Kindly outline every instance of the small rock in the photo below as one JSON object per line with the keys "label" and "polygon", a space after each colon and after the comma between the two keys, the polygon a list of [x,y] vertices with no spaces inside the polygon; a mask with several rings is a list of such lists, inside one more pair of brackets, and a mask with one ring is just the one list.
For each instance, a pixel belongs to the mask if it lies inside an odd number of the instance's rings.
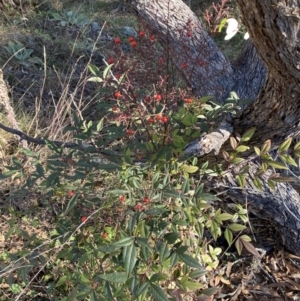
{"label": "small rock", "polygon": [[90,26],[91,26],[91,30],[94,32],[96,32],[100,31],[101,27],[100,28],[99,23],[94,21],[95,22],[92,22]]}
{"label": "small rock", "polygon": [[126,34],[128,36],[130,36],[137,37],[137,33],[134,28],[127,26],[125,26],[122,28],[125,35]]}

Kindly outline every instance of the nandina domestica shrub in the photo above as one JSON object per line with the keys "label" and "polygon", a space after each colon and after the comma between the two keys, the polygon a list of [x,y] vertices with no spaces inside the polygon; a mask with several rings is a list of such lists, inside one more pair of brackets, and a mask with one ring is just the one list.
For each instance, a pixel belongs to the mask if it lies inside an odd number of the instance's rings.
{"label": "nandina domestica shrub", "polygon": [[[28,176],[24,173],[22,165],[16,157],[11,170],[26,177],[26,187],[41,192],[53,206],[59,204],[59,209],[46,251],[41,254],[30,251],[22,255],[22,263],[35,262],[29,269],[21,268],[18,272],[25,278],[43,263],[48,269],[41,281],[49,282],[48,293],[63,300],[68,297],[110,300],[167,300],[175,295],[196,297],[201,294],[213,295],[217,288],[208,287],[220,269],[219,256],[226,256],[225,251],[215,245],[207,243],[208,239],[216,241],[222,233],[230,246],[235,240],[240,244],[250,238],[239,236],[247,219],[247,210],[237,206],[228,213],[214,205],[221,199],[205,191],[204,176],[219,177],[222,171],[218,165],[209,167],[207,162],[200,162],[195,158],[185,158],[184,149],[188,142],[197,138],[216,120],[224,113],[232,111],[238,100],[233,96],[223,107],[208,103],[211,97],[195,98],[182,81],[178,83],[179,75],[174,73],[168,53],[164,52],[154,36],[145,29],[140,31],[136,38],[131,37],[127,40],[117,37],[112,40],[112,52],[104,69],[89,65],[90,76],[89,81],[94,82],[101,96],[93,120],[84,120],[74,113],[73,123],[65,129],[73,137],[78,146],[69,150],[50,141],[45,141],[52,153],[45,162],[41,162],[40,154],[23,149],[24,154],[32,159],[31,163],[35,169]],[[127,43],[131,52],[124,53],[121,46]],[[227,280],[220,273],[217,279]],[[187,63],[183,68],[190,68]]]}

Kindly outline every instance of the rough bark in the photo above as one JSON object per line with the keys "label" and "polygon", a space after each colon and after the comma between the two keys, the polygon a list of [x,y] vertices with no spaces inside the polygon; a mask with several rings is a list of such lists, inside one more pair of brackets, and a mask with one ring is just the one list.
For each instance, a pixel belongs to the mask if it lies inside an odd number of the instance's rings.
{"label": "rough bark", "polygon": [[[215,101],[222,103],[230,91],[235,90],[241,98],[247,98],[255,101],[236,117],[232,123],[233,131],[242,134],[248,127],[257,126],[257,131],[252,143],[260,145],[267,139],[271,139],[274,144],[279,143],[289,136],[298,138],[299,132],[300,108],[300,24],[299,15],[300,0],[251,0],[237,0],[243,19],[252,40],[247,43],[239,58],[234,62],[229,62],[206,32],[198,19],[181,0],[162,0],[158,1],[138,0],[126,0],[127,3],[158,37],[162,44],[170,50],[175,64],[182,72],[188,83],[194,88],[194,92],[196,96],[212,95]],[[257,162],[252,162],[245,189],[237,189],[235,178],[236,170],[232,169],[224,178],[223,183],[214,183],[215,188],[228,188],[227,192],[231,197],[240,201],[247,199],[257,208],[264,211],[277,226],[288,249],[296,254],[300,255],[300,242],[299,238],[300,224],[300,196],[289,184],[278,184],[275,192],[265,184],[262,192],[258,191],[253,184],[253,178],[258,168]],[[190,154],[202,155],[216,149],[218,141],[225,141],[231,129],[230,120],[226,120],[226,136],[220,129],[224,130],[224,124],[214,132],[189,145],[187,149]],[[188,63],[189,68],[181,69],[182,63]],[[191,32],[191,37],[186,36],[187,31]],[[268,173],[263,177],[267,181]]]}
{"label": "rough bark", "polygon": [[244,24],[246,25],[254,45],[258,53],[267,67],[268,71],[268,78],[259,96],[256,100],[235,122],[235,126],[243,130],[251,125],[255,124],[258,128],[259,138],[261,141],[271,138],[274,142],[278,142],[286,136],[298,136],[300,113],[300,19],[299,11],[300,0],[282,1],[273,0],[263,1],[257,1],[237,0],[242,16]]}

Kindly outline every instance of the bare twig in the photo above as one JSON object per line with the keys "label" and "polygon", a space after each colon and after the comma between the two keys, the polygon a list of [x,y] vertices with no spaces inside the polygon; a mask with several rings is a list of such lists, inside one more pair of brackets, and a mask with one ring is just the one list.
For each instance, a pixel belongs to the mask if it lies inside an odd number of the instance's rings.
{"label": "bare twig", "polygon": [[[28,142],[40,145],[46,145],[46,139],[36,138],[31,137],[22,132],[22,131],[8,127],[0,123],[0,128],[6,131],[7,132],[11,133],[20,137],[20,141],[22,141],[24,140]],[[80,145],[76,143],[71,142],[51,141],[54,144],[58,147],[73,148],[80,148],[84,149],[85,147]]]}

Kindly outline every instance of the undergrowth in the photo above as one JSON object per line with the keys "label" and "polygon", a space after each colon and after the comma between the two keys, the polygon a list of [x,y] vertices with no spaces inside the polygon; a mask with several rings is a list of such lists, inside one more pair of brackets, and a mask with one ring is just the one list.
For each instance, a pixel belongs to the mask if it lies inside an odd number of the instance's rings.
{"label": "undergrowth", "polygon": [[[181,79],[179,71],[174,70],[169,54],[158,44],[155,36],[135,21],[131,21],[135,28],[132,35],[118,27],[112,29],[113,35],[106,32],[110,25],[109,21],[100,26],[94,38],[85,36],[91,23],[86,11],[60,9],[49,13],[41,12],[36,20],[23,20],[24,32],[30,22],[50,25],[51,32],[44,29],[43,36],[46,46],[32,49],[26,40],[7,41],[3,50],[11,62],[5,64],[19,70],[13,74],[9,68],[3,70],[9,82],[14,88],[13,95],[18,98],[25,85],[27,91],[20,96],[26,116],[31,113],[20,126],[28,135],[48,138],[42,141],[47,147],[30,144],[28,148],[19,148],[15,141],[8,150],[8,135],[0,141],[3,167],[0,174],[2,192],[1,211],[6,229],[0,237],[5,242],[0,257],[0,300],[193,300],[197,297],[214,296],[220,284],[229,284],[225,271],[226,262],[237,257],[244,248],[256,255],[247,233],[248,213],[241,205],[227,206],[223,199],[206,190],[206,181],[220,177],[231,164],[240,164],[239,154],[249,150],[246,144],[254,132],[251,128],[239,140],[231,139],[232,153],[225,153],[226,165],[211,165],[196,158],[187,158],[184,153],[185,146],[215,125],[225,113],[234,114],[239,105],[239,98],[233,93],[222,108],[210,101],[210,97],[195,98]],[[264,145],[257,153],[268,166],[282,168],[268,157],[269,145]],[[67,50],[63,55],[69,64],[54,65],[55,60],[60,57],[64,45]],[[31,86],[28,76],[22,76],[31,69],[38,73]],[[237,178],[243,188],[245,167]],[[288,140],[280,151],[285,152],[289,146]],[[54,28],[65,36],[55,36]],[[51,45],[50,40],[54,37],[59,42]],[[234,245],[238,252],[227,252]],[[100,40],[105,33],[110,37]],[[64,141],[62,145],[52,140]],[[223,237],[226,243],[218,242]],[[260,187],[259,175],[256,181]]]}

